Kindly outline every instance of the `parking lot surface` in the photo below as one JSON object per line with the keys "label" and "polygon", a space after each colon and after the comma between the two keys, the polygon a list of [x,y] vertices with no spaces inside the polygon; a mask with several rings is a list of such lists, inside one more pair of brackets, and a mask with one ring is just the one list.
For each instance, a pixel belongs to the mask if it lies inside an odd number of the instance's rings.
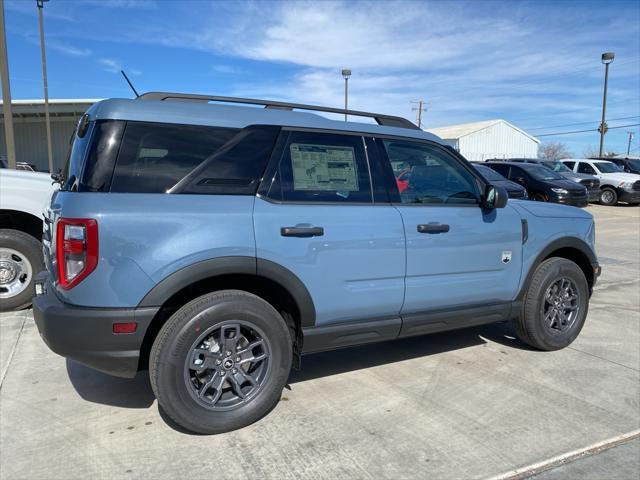
{"label": "parking lot surface", "polygon": [[[109,377],[51,353],[38,336],[30,311],[0,315],[2,382],[0,393],[0,479],[169,478],[195,475],[201,478],[487,478],[527,472],[527,467],[608,439],[632,436],[640,427],[640,207],[589,207],[597,221],[597,246],[603,272],[593,296],[585,328],[572,347],[553,353],[533,351],[514,339],[508,325],[500,324],[313,355],[304,358],[302,371],[294,372],[278,406],[266,418],[243,430],[216,436],[198,436],[179,431],[158,409],[145,372],[132,381]],[[633,440],[607,451],[548,471],[539,478],[601,477],[626,478],[628,473],[640,471],[640,442]]]}

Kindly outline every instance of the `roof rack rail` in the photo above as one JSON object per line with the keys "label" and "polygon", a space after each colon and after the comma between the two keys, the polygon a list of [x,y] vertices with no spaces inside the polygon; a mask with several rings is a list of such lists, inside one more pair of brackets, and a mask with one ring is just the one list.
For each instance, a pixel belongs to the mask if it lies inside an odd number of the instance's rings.
{"label": "roof rack rail", "polygon": [[206,103],[211,102],[215,102],[234,103],[252,105],[262,105],[266,108],[288,110],[304,110],[325,112],[373,118],[379,125],[420,130],[420,128],[410,121],[404,118],[395,116],[337,108],[303,104],[275,101],[233,97],[164,92],[148,92],[137,97],[137,100],[155,100],[162,101],[169,100],[202,102]]}

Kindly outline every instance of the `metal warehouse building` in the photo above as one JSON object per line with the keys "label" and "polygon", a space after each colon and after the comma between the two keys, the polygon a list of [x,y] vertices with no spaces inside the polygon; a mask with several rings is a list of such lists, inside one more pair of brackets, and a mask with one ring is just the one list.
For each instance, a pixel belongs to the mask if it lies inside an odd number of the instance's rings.
{"label": "metal warehouse building", "polygon": [[[12,109],[16,154],[16,161],[32,164],[42,171],[48,171],[48,160],[44,100],[12,100]],[[49,101],[49,108],[51,127],[54,170],[63,168],[68,151],[69,141],[79,118],[97,99],[58,99]],[[3,133],[0,137],[0,155],[6,156],[6,141],[4,133],[4,115],[0,114]]]}
{"label": "metal warehouse building", "polygon": [[539,140],[506,121],[501,119],[486,121],[455,125],[428,129],[427,131],[440,137],[456,149],[466,158],[471,161],[484,161],[494,158],[537,158]]}

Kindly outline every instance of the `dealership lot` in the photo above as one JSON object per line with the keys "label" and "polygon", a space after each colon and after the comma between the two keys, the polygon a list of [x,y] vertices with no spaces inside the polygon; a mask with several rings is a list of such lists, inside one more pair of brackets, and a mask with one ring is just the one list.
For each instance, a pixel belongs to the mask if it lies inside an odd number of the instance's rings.
{"label": "dealership lot", "polygon": [[[588,207],[596,217],[598,252],[603,269],[583,332],[571,348],[551,353],[534,352],[512,338],[508,326],[496,325],[313,355],[303,359],[303,371],[293,373],[279,405],[263,420],[243,430],[217,436],[193,436],[173,427],[158,409],[145,373],[130,381],[109,377],[52,354],[40,339],[29,311],[0,315],[2,376],[0,396],[0,478],[172,478],[189,473],[216,477],[321,478],[486,478],[511,472],[612,439],[626,438],[640,427],[640,207]],[[584,471],[609,472],[613,476],[640,470],[640,444],[635,440],[613,453],[588,458],[598,466]]]}

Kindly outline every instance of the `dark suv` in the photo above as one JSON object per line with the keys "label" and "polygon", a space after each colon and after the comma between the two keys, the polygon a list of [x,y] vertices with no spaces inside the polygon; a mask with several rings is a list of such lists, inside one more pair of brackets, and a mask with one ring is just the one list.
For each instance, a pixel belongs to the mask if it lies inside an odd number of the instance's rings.
{"label": "dark suv", "polygon": [[[512,321],[518,338],[537,349],[555,350],[568,346],[578,335],[586,318],[591,291],[598,275],[593,217],[587,212],[567,206],[508,200],[505,189],[489,184],[463,157],[447,148],[444,141],[402,118],[290,103],[154,92],[135,99],[109,99],[93,105],[77,125],[63,182],[46,211],[43,240],[47,270],[35,281],[34,318],[44,340],[55,352],[110,374],[129,378],[148,367],[151,385],[164,412],[182,427],[201,433],[223,432],[249,425],[270,411],[279,399],[292,367],[299,368],[302,354],[501,321]],[[296,109],[372,117],[379,125],[332,120]],[[229,102],[267,107],[231,106]]]}
{"label": "dark suv", "polygon": [[640,174],[640,159],[636,158],[607,158],[605,159],[614,163],[620,167],[624,172],[636,174]]}
{"label": "dark suv", "polygon": [[569,180],[580,184],[587,188],[589,198],[589,202],[598,202],[600,199],[600,180],[593,175],[576,172],[574,172],[561,162],[553,160],[533,158],[511,158],[513,159],[503,160],[518,163],[535,163],[549,168],[563,177]]}
{"label": "dark suv", "polygon": [[588,193],[585,187],[567,179],[550,169],[544,166],[528,162],[487,162],[485,164],[510,180],[523,185],[527,190],[531,200],[566,204],[579,207],[585,207],[588,203]]}

